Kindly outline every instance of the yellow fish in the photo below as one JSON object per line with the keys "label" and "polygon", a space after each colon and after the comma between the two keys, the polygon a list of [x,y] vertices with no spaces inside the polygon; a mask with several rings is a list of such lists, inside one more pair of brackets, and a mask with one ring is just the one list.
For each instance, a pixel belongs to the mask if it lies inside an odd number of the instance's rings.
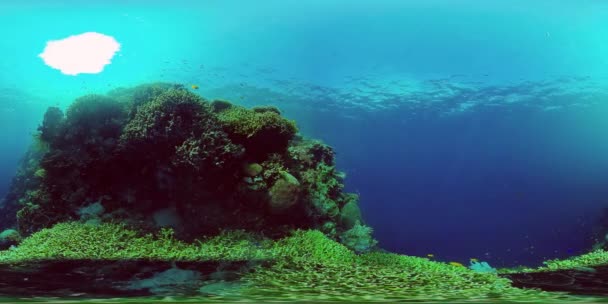
{"label": "yellow fish", "polygon": [[465,267],[464,265],[458,262],[449,262],[449,265],[459,267]]}
{"label": "yellow fish", "polygon": [[434,258],[434,254],[427,254],[426,256],[429,258]]}
{"label": "yellow fish", "polygon": [[470,261],[473,262],[478,262],[480,261],[476,258],[470,258]]}
{"label": "yellow fish", "polygon": [[199,88],[199,86],[197,85],[191,85],[191,88],[195,90],[198,90]]}

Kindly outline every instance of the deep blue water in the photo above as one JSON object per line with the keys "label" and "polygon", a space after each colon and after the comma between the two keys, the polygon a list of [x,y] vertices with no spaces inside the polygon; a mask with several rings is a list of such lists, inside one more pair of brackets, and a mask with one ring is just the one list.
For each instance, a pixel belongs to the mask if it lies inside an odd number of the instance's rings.
{"label": "deep blue water", "polygon": [[497,113],[479,113],[441,120],[423,119],[402,123],[395,117],[379,117],[357,126],[350,124],[340,130],[325,133],[328,141],[335,143],[341,163],[348,173],[348,188],[362,193],[364,214],[381,242],[387,249],[423,256],[431,252],[440,259],[460,261],[477,258],[499,265],[534,264],[548,258],[565,257],[588,249],[592,244],[591,231],[600,213],[598,209],[607,204],[608,191],[603,183],[608,177],[608,160],[599,156],[608,154],[607,146],[586,135],[607,128],[606,123],[572,124],[572,118],[576,113],[563,114]]}
{"label": "deep blue water", "polygon": [[[564,257],[586,251],[593,245],[592,233],[602,209],[608,206],[608,94],[606,89],[608,64],[608,3],[601,1],[493,1],[467,0],[445,1],[344,1],[235,1],[71,1],[0,2],[0,56],[0,196],[4,193],[47,105],[67,106],[76,96],[151,81],[167,81],[201,85],[200,94],[210,98],[223,97],[244,105],[273,104],[283,109],[287,117],[297,119],[303,135],[323,139],[337,150],[339,168],[347,173],[346,188],[360,194],[364,216],[383,248],[412,255],[434,254],[440,260],[465,262],[474,257],[496,266],[531,265],[548,258]],[[122,47],[102,73],[69,76],[49,67],[38,57],[48,40],[58,39],[92,30],[115,37]]]}

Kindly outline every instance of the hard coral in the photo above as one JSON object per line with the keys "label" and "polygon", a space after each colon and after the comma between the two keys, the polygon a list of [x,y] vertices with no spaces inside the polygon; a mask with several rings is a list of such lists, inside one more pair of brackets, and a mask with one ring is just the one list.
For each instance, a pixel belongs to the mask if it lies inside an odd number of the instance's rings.
{"label": "hard coral", "polygon": [[45,113],[44,116],[42,125],[38,129],[40,132],[40,140],[47,142],[51,142],[56,140],[60,132],[61,123],[64,117],[64,113],[59,108],[55,107],[49,107]]}
{"label": "hard coral", "polygon": [[263,168],[260,164],[256,163],[250,163],[243,166],[243,170],[246,176],[251,177],[255,177],[262,173],[263,169]]}
{"label": "hard coral", "polygon": [[230,108],[233,106],[230,102],[222,100],[214,100],[211,104],[211,106],[214,112],[217,113]]}
{"label": "hard coral", "polygon": [[114,99],[101,95],[88,95],[77,99],[66,111],[66,118],[63,127],[63,136],[58,140],[60,145],[64,139],[66,144],[71,145],[79,145],[82,143],[93,147],[103,145],[104,141],[108,139],[115,139],[120,136],[126,117],[126,110],[123,104]]}
{"label": "hard coral", "polygon": [[299,181],[292,175],[286,172],[282,172],[281,178],[277,180],[269,190],[270,199],[269,204],[273,212],[280,212],[285,210],[295,205],[298,201],[301,190]]}
{"label": "hard coral", "polygon": [[271,112],[281,115],[281,111],[276,107],[272,106],[255,106],[257,107],[253,107],[252,110],[257,113]]}
{"label": "hard coral", "polygon": [[121,139],[122,143],[135,144],[141,144],[145,143],[174,145],[181,142],[190,137],[191,133],[201,133],[203,128],[213,124],[211,111],[207,104],[205,104],[201,98],[185,90],[170,90],[161,94],[152,100],[142,105],[138,108],[134,118],[125,126]]}
{"label": "hard coral", "polygon": [[146,84],[128,88],[117,88],[112,90],[106,95],[117,100],[126,105],[129,109],[129,118],[134,116],[138,107],[143,104],[153,100],[160,95],[172,89],[184,89],[183,85],[161,82],[154,83]]}
{"label": "hard coral", "polygon": [[268,111],[258,112],[234,105],[218,113],[218,117],[221,124],[228,135],[234,142],[244,146],[247,153],[254,159],[259,160],[264,159],[269,153],[280,153],[286,150],[289,142],[297,132],[297,128],[294,122],[286,119],[282,117],[274,111]]}
{"label": "hard coral", "polygon": [[343,225],[345,229],[350,229],[354,227],[356,223],[362,221],[362,217],[360,209],[358,205],[358,197],[355,195],[351,196],[347,203],[341,208],[340,213],[340,221],[342,225]]}
{"label": "hard coral", "polygon": [[[282,237],[294,229],[320,229],[329,236],[336,239],[353,227],[352,222],[359,221],[357,200],[343,193],[342,174],[334,168],[334,150],[320,142],[296,138],[297,129],[295,123],[282,117],[275,107],[260,107],[248,109],[222,101],[209,102],[178,85],[158,83],[113,91],[106,95],[90,95],[77,99],[69,108],[64,119],[59,109],[50,108],[40,129],[39,140],[44,147],[15,180],[9,199],[13,218],[17,219],[20,232],[27,235],[59,222],[77,220],[99,223],[120,222],[142,231],[153,231],[161,226],[172,226],[177,237],[186,240],[219,233],[228,229],[242,229],[274,237]],[[86,216],[81,212],[90,206],[103,206],[103,212],[95,216]]]}
{"label": "hard coral", "polygon": [[325,144],[317,140],[308,140],[298,139],[300,140],[294,140],[294,144],[289,147],[289,155],[295,164],[300,166],[300,170],[313,169],[322,164],[328,166],[333,166],[335,154],[332,148]]}

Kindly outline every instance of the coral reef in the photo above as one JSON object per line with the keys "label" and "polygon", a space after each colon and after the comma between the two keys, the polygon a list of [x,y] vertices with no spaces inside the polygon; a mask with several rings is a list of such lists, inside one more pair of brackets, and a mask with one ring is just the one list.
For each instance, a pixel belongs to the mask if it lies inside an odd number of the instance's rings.
{"label": "coral reef", "polygon": [[[491,273],[479,273],[466,268],[420,258],[387,253],[375,252],[357,255],[346,247],[315,230],[298,230],[278,240],[272,240],[246,231],[234,231],[203,239],[195,243],[187,243],[176,239],[171,229],[163,229],[155,234],[142,234],[123,225],[106,223],[97,225],[69,222],[40,230],[24,240],[17,248],[0,252],[0,263],[25,265],[42,260],[85,261],[105,261],[109,263],[118,260],[141,261],[173,261],[185,266],[189,262],[229,264],[241,261],[249,261],[248,266],[226,273],[215,271],[208,282],[203,281],[201,276],[190,269],[170,268],[144,280],[137,278],[129,286],[150,285],[151,281],[159,278],[159,282],[148,287],[160,288],[159,293],[175,294],[177,287],[189,288],[201,285],[210,286],[199,291],[204,294],[213,293],[213,284],[231,284],[231,294],[237,298],[215,298],[223,302],[239,300],[266,301],[306,300],[315,302],[333,300],[354,301],[358,302],[371,300],[392,302],[404,300],[415,301],[453,301],[473,298],[477,301],[536,299],[540,301],[550,301],[557,297],[565,299],[565,295],[510,287],[510,281]],[[164,279],[168,274],[176,274],[178,279]],[[118,269],[126,265],[121,264],[111,268]],[[187,280],[179,279],[184,275],[188,276]]]}
{"label": "coral reef", "polygon": [[28,155],[28,161],[14,181],[11,193],[4,206],[11,206],[14,219],[5,228],[15,228],[25,236],[58,223],[77,220],[94,224],[118,222],[137,230],[152,233],[163,227],[173,227],[176,238],[188,241],[237,229],[242,229],[277,238],[287,235],[294,229],[319,229],[337,241],[349,239],[349,243],[369,242],[367,235],[356,241],[350,232],[348,238],[340,238],[362,220],[357,204],[358,196],[343,192],[343,175],[335,169],[333,149],[318,141],[305,139],[298,135],[295,122],[282,117],[279,109],[267,105],[249,109],[223,101],[209,102],[179,85],[164,83],[153,83],[130,88],[116,89],[105,95],[88,95],[76,99],[64,113],[54,106],[48,109],[37,134],[38,152]]}
{"label": "coral reef", "polygon": [[[513,288],[508,279],[502,278],[486,263],[471,264],[474,271],[458,263],[443,263],[427,259],[380,252],[370,227],[364,224],[357,194],[344,192],[344,174],[336,169],[334,150],[324,143],[301,137],[295,123],[283,117],[279,109],[267,106],[247,108],[221,100],[210,102],[177,84],[153,83],[130,88],[116,89],[105,95],[88,95],[77,99],[66,111],[51,106],[45,114],[34,144],[25,156],[1,207],[0,240],[0,265],[36,263],[43,261],[106,263],[129,261],[137,265],[139,261],[172,263],[172,267],[131,282],[132,288],[168,291],[180,284],[206,295],[228,290],[239,297],[262,301],[292,299],[315,301],[342,300],[354,301],[449,300],[472,298],[479,301],[532,298],[539,300],[553,299],[555,294]],[[567,261],[548,261],[545,268],[519,271],[541,271],[606,264],[608,253],[599,250]],[[178,263],[210,263],[221,268],[234,262],[244,264],[243,271],[214,271],[204,283],[202,272],[174,267]]]}
{"label": "coral reef", "polygon": [[536,268],[524,267],[519,267],[511,269],[499,269],[499,273],[526,273],[545,272],[576,269],[588,269],[591,267],[608,265],[608,251],[600,248],[578,256],[574,256],[566,259],[558,259],[548,260],[543,262],[544,266]]}
{"label": "coral reef", "polygon": [[13,179],[9,190],[4,199],[0,200],[0,229],[16,228],[17,224],[17,212],[29,204],[29,198],[36,195],[35,190],[39,188],[46,173],[43,169],[39,167],[39,162],[47,150],[46,145],[41,141],[39,136],[35,136],[33,145],[27,151],[21,160],[17,171]]}
{"label": "coral reef", "polygon": [[294,122],[281,117],[279,112],[273,108],[259,108],[252,110],[247,109],[243,107],[232,105],[233,106],[221,108],[217,113],[220,123],[232,141],[243,146],[251,159],[256,161],[263,160],[269,153],[284,153],[290,141],[297,132],[297,128]]}

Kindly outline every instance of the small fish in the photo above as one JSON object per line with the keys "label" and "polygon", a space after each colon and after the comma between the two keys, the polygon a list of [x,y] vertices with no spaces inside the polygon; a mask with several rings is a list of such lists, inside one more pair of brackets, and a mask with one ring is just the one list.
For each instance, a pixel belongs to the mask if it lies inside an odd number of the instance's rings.
{"label": "small fish", "polygon": [[199,86],[197,85],[191,85],[191,88],[194,90],[198,90],[199,88]]}
{"label": "small fish", "polygon": [[476,258],[470,258],[470,261],[473,262],[478,262],[480,261]]}
{"label": "small fish", "polygon": [[427,254],[426,256],[429,258],[434,258],[434,254]]}
{"label": "small fish", "polygon": [[448,264],[452,266],[461,267],[465,267],[462,263],[456,262],[449,262]]}

